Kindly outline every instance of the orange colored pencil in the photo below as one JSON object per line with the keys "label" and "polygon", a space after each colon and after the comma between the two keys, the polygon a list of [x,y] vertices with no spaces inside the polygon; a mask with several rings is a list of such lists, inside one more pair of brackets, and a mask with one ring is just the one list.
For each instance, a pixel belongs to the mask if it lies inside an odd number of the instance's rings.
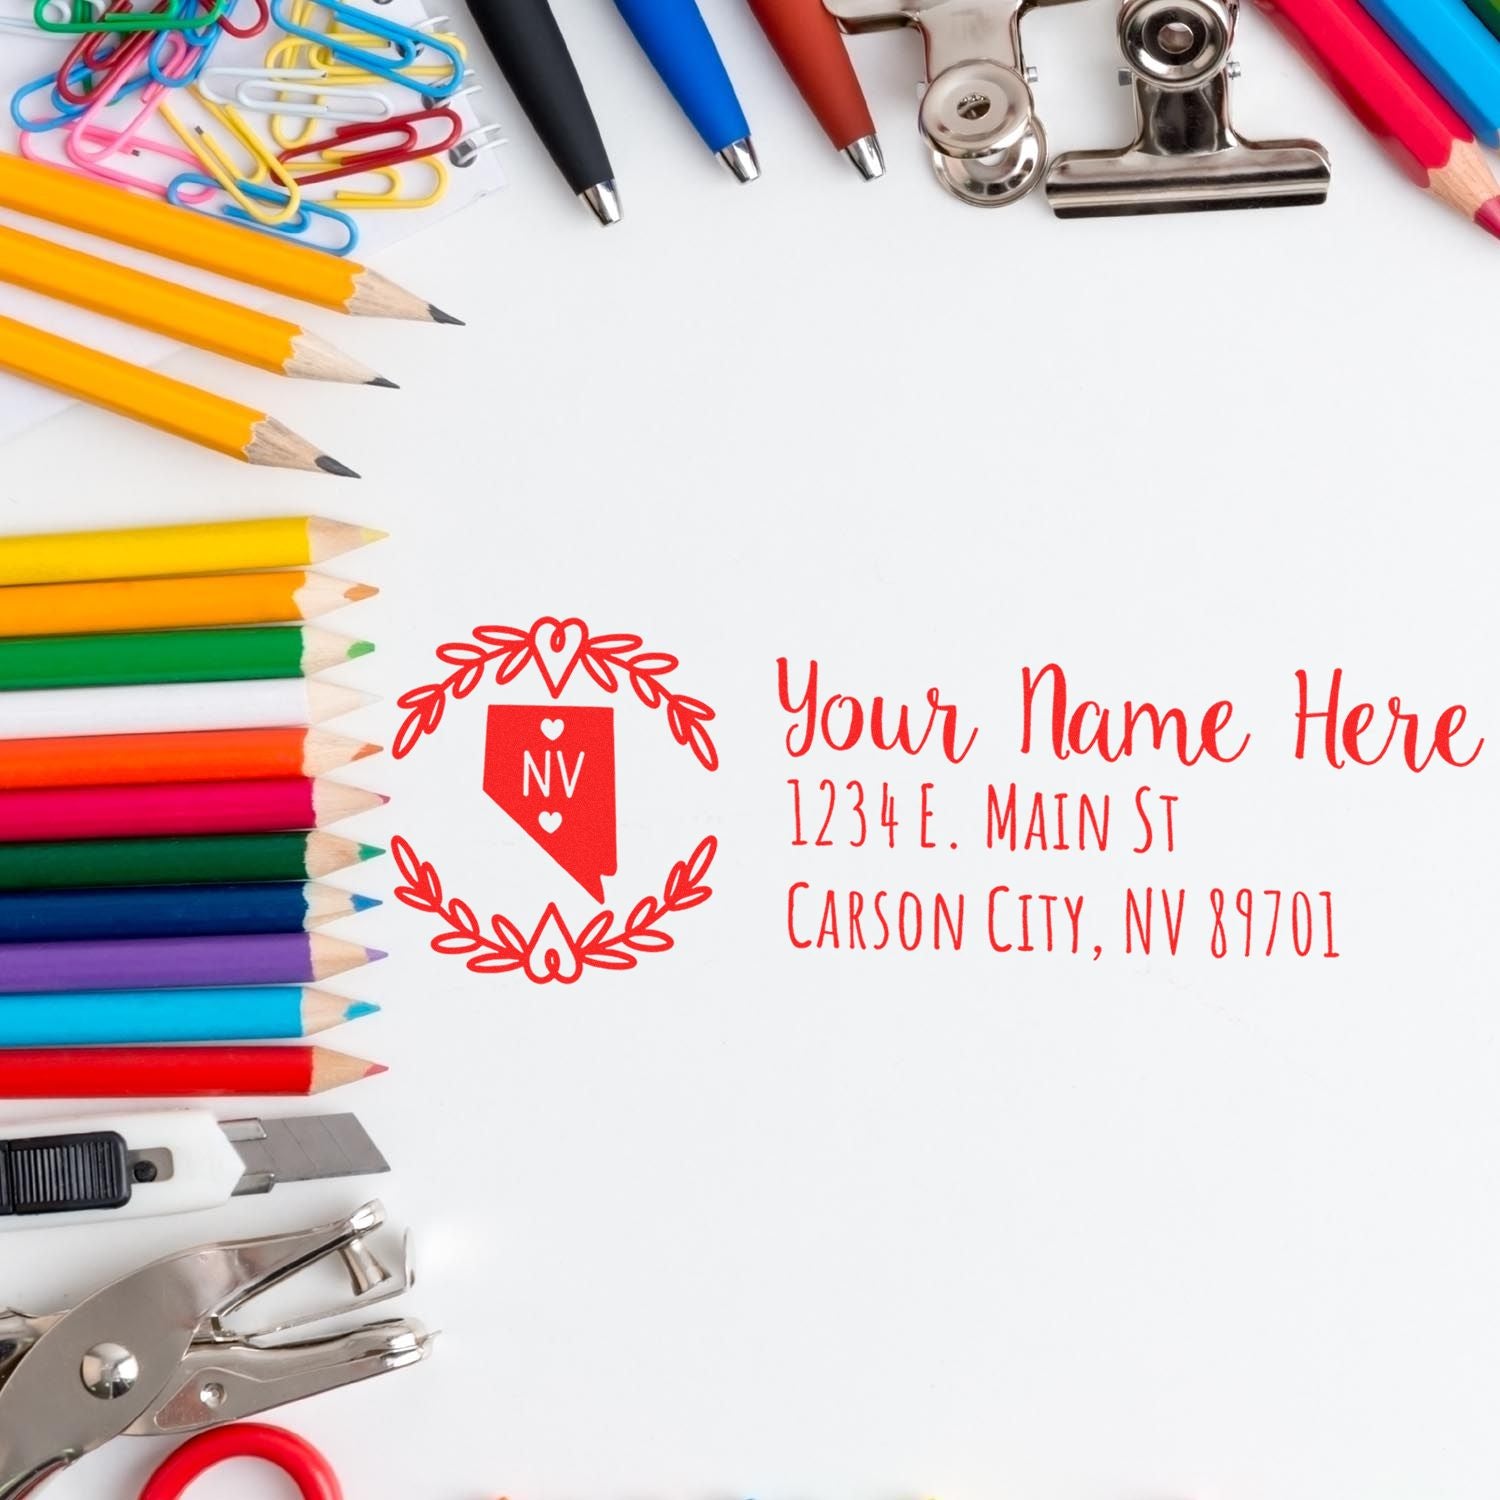
{"label": "orange colored pencil", "polygon": [[320,777],[378,752],[379,746],[350,739],[317,728],[289,727],[255,729],[0,740],[0,791],[39,788]]}
{"label": "orange colored pencil", "polygon": [[347,604],[374,596],[376,588],[304,570],[206,576],[24,585],[0,589],[0,638],[87,634],[282,622],[314,618]]}

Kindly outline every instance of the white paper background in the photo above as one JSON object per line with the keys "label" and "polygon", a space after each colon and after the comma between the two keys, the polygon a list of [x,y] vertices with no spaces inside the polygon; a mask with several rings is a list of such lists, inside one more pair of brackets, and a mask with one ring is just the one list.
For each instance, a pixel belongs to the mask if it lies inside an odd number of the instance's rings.
{"label": "white paper background", "polygon": [[[561,0],[626,192],[627,223],[597,231],[519,129],[512,189],[380,266],[471,319],[467,330],[312,321],[406,383],[402,394],[293,388],[192,355],[175,369],[262,400],[370,476],[359,486],[249,471],[91,413],[74,413],[4,450],[1,525],[10,530],[314,509],[389,527],[393,540],[339,565],[385,592],[333,624],[377,637],[381,651],[346,674],[388,700],[343,727],[389,738],[397,693],[430,677],[433,646],[481,624],[572,613],[682,655],[681,686],[716,705],[724,771],[704,776],[645,711],[620,703],[622,866],[612,896],[648,890],[705,830],[722,836],[713,902],[677,920],[675,952],[564,991],[476,977],[426,951],[427,920],[392,906],[347,928],[395,955],[344,989],[384,1002],[385,1014],[333,1039],[395,1067],[327,1106],[357,1109],[399,1167],[380,1187],[396,1223],[416,1228],[423,1282],[410,1305],[446,1334],[427,1369],[307,1404],[288,1419],[335,1455],[351,1496],[485,1500],[1018,1497],[1034,1500],[1485,1500],[1496,1479],[1497,1035],[1489,947],[1496,891],[1491,452],[1496,246],[1411,189],[1255,14],[1244,20],[1239,118],[1249,133],[1319,135],[1335,155],[1337,192],[1325,210],[1058,225],[1039,200],[989,215],[950,204],[929,181],[912,129],[915,38],[865,38],[856,47],[892,166],[873,187],[824,147],[742,6],[706,0],[762,146],[766,180],[740,190],[682,125],[603,0]],[[983,732],[961,774],[869,755],[803,762],[803,774],[940,783],[945,807],[990,778],[1061,790],[1179,790],[1181,853],[1169,859],[932,852],[860,857],[791,850],[774,661],[817,654],[830,686],[918,698],[935,682]],[[782,934],[786,884],[798,879],[1084,891],[1111,915],[1123,884],[1298,886],[1339,891],[1340,963],[1170,961],[794,954]],[[478,793],[480,696],[410,760],[360,768],[395,801],[349,830],[376,839],[404,830],[482,910],[591,909]],[[1257,742],[1241,765],[1179,773],[1151,755],[1119,771],[1017,756],[1017,670],[1056,658],[1091,696],[1202,704],[1228,695]],[[1362,700],[1398,693],[1429,715],[1461,699],[1493,744],[1470,772],[1328,771],[1290,759],[1295,669],[1339,666]],[[223,1233],[293,1226],[353,1206],[358,1187],[290,1190],[195,1222],[0,1240],[5,1300],[50,1309],[140,1259]],[[1114,89],[1110,7],[1096,0],[1027,21],[1056,148],[1123,140],[1129,96]],[[161,1451],[125,1442],[54,1484],[58,1500],[133,1493]],[[202,1486],[218,1500],[270,1493],[251,1473]],[[389,894],[389,861],[351,881]]]}

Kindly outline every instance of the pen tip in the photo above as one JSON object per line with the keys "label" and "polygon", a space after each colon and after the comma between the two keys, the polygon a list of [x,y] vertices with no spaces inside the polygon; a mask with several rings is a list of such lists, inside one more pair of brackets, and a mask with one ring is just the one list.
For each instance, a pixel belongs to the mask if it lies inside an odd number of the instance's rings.
{"label": "pen tip", "polygon": [[761,171],[757,153],[752,139],[748,136],[731,143],[717,153],[741,183],[753,182],[760,177]]}
{"label": "pen tip", "polygon": [[361,477],[357,472],[328,455],[324,454],[318,456],[315,461],[318,469],[336,476],[357,479]]}
{"label": "pen tip", "polygon": [[608,226],[619,222],[622,216],[622,211],[617,187],[612,179],[590,187],[579,195],[582,200],[594,213],[601,224]]}
{"label": "pen tip", "polygon": [[378,375],[366,382],[368,386],[390,389],[400,389],[399,385],[395,382],[383,376]]}
{"label": "pen tip", "polygon": [[877,136],[872,133],[854,141],[846,149],[846,154],[856,167],[866,181],[876,180],[884,176],[885,168],[883,154]]}
{"label": "pen tip", "polygon": [[440,324],[461,327],[466,326],[464,321],[429,303],[427,311],[432,322]]}

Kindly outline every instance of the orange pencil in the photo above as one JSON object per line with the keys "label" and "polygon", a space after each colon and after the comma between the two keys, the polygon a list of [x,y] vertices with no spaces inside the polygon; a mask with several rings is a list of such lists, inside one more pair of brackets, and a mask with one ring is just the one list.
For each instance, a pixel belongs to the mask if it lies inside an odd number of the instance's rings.
{"label": "orange pencil", "polygon": [[378,752],[379,747],[312,727],[254,729],[9,740],[0,740],[0,791],[41,788],[320,777]]}
{"label": "orange pencil", "polygon": [[211,576],[28,585],[0,588],[0,638],[133,632],[163,629],[256,624],[313,619],[346,604],[375,596],[376,588],[301,570]]}

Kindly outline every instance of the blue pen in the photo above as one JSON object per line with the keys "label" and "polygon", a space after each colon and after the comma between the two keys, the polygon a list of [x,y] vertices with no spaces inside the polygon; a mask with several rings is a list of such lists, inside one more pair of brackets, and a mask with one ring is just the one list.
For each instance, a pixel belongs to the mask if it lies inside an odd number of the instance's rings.
{"label": "blue pen", "polygon": [[1500,43],[1463,0],[1363,0],[1364,6],[1460,114],[1482,142],[1491,146],[1500,145]]}
{"label": "blue pen", "polygon": [[754,181],[761,173],[746,119],[716,45],[694,0],[615,0],[620,11],[649,60],[707,145],[721,158],[741,182]]}
{"label": "blue pen", "polygon": [[65,994],[21,994],[0,996],[0,1048],[169,1044],[297,1039],[376,1013],[379,1007],[299,985],[155,990],[84,991]]}

